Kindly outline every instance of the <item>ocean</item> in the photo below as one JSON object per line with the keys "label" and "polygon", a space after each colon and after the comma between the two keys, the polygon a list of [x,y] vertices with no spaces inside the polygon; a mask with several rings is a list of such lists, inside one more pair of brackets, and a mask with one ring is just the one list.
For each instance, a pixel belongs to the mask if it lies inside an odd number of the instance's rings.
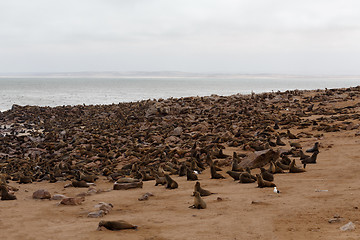
{"label": "ocean", "polygon": [[108,78],[48,78],[44,77],[38,78],[10,78],[2,77],[0,80],[0,111],[10,110],[13,104],[22,105],[54,106],[87,104],[85,105],[106,104],[173,97],[175,98],[193,96],[208,96],[214,94],[226,96],[236,94],[243,94],[291,90],[336,88],[353,87],[360,85],[360,79],[353,78],[299,77],[261,77],[215,78]]}

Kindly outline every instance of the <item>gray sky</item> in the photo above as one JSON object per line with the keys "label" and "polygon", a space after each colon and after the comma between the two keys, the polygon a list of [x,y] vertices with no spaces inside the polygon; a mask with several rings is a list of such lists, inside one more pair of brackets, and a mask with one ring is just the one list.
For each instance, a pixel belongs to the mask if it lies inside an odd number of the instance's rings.
{"label": "gray sky", "polygon": [[172,71],[237,73],[330,74],[360,75],[360,0],[303,0],[299,1],[279,0],[116,0],[0,0],[0,72],[59,72],[82,71]]}

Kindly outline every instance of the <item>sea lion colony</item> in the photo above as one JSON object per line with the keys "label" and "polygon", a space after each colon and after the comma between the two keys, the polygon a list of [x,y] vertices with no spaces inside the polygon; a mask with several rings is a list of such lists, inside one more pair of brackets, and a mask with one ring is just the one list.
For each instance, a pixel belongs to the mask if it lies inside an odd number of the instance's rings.
{"label": "sea lion colony", "polygon": [[[298,139],[320,137],[323,130],[327,132],[349,130],[357,126],[352,122],[360,119],[358,111],[360,104],[356,103],[339,108],[326,107],[339,99],[352,103],[353,98],[360,96],[360,87],[343,89],[317,90],[311,96],[305,91],[292,91],[245,95],[196,97],[162,99],[107,105],[44,107],[14,105],[11,110],[0,113],[0,149],[1,187],[3,200],[15,200],[16,196],[9,192],[10,180],[25,184],[37,181],[69,181],[73,187],[87,187],[100,176],[105,176],[111,181],[116,181],[125,177],[147,181],[153,181],[170,189],[175,189],[179,186],[171,176],[187,176],[188,180],[195,181],[197,177],[194,172],[199,174],[207,168],[211,168],[211,178],[218,179],[226,178],[220,172],[224,166],[231,166],[230,176],[241,183],[258,183],[258,187],[275,187],[273,174],[284,172],[296,173],[305,172],[304,168],[296,167],[295,160],[288,157],[299,157],[304,165],[316,163],[316,157],[319,152],[319,144],[313,141],[306,145],[315,145],[306,152],[312,152],[312,156],[305,156]],[[276,149],[280,157],[266,161],[261,167],[268,163],[268,169],[262,168],[261,174],[251,175],[251,165],[241,165],[243,159],[252,151],[259,151],[267,149]],[[222,150],[231,147],[239,150],[231,156],[224,154]],[[299,133],[291,133],[290,129],[298,129]],[[285,148],[287,142],[293,147]]]}

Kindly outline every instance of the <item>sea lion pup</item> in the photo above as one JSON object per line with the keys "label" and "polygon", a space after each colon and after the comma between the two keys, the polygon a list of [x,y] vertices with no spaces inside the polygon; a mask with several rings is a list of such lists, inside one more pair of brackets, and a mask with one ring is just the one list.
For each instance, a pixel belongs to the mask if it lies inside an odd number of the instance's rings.
{"label": "sea lion pup", "polygon": [[23,176],[20,176],[19,180],[19,184],[25,184],[32,183],[32,178],[31,177],[22,175]]}
{"label": "sea lion pup", "polygon": [[220,174],[216,172],[216,170],[214,166],[209,167],[211,168],[211,179],[225,179],[225,177]]}
{"label": "sea lion pup", "polygon": [[239,183],[252,183],[256,181],[256,180],[252,178],[252,175],[247,172],[244,172],[240,174],[239,181],[240,179]]}
{"label": "sea lion pup", "polygon": [[166,184],[166,188],[169,189],[173,189],[178,188],[178,183],[169,176],[169,174],[165,174]]}
{"label": "sea lion pup", "polygon": [[140,173],[142,177],[142,181],[147,181],[154,180],[156,179],[152,176],[151,176],[148,174],[143,170],[141,170]]}
{"label": "sea lion pup", "polygon": [[289,165],[282,164],[281,161],[278,161],[275,163],[277,167],[281,168],[283,170],[289,170]]}
{"label": "sea lion pup", "polygon": [[269,181],[274,181],[274,177],[273,174],[268,171],[262,167],[260,168],[261,172],[261,175],[264,180]]}
{"label": "sea lion pup", "polygon": [[166,180],[165,177],[159,177],[156,173],[155,175],[155,179],[156,181],[155,186],[160,185],[158,184],[162,185],[165,185],[166,184]]}
{"label": "sea lion pup", "polygon": [[202,188],[201,189],[200,182],[197,181],[195,184],[194,189],[194,193],[197,192],[201,193],[200,194],[200,196],[208,196],[212,194],[215,194],[211,192]]}
{"label": "sea lion pup", "polygon": [[289,166],[289,172],[292,173],[297,173],[306,172],[306,170],[301,168],[296,167],[295,162],[295,160],[293,160]]}
{"label": "sea lion pup", "polygon": [[185,176],[187,172],[187,168],[185,164],[186,163],[182,163],[179,170],[179,176]]}
{"label": "sea lion pup", "polygon": [[194,203],[191,207],[190,205],[190,208],[202,209],[205,209],[206,208],[206,204],[202,198],[201,199],[200,193],[195,191],[194,194]]}
{"label": "sea lion pup", "polygon": [[15,195],[11,194],[8,191],[8,187],[7,189],[6,185],[2,184],[0,185],[1,195],[1,199],[2,201],[9,200],[15,200],[17,199]]}
{"label": "sea lion pup", "polygon": [[108,221],[102,220],[99,222],[98,229],[96,230],[101,230],[101,227],[104,227],[109,230],[116,231],[122,230],[125,229],[137,229],[137,226],[135,225],[133,225],[127,222],[122,220],[114,221]]}
{"label": "sea lion pup", "polygon": [[270,187],[276,187],[276,185],[274,183],[267,181],[262,178],[260,174],[256,174],[258,186],[259,188]]}
{"label": "sea lion pup", "polygon": [[282,141],[279,135],[277,135],[276,144],[279,146],[284,146],[287,145],[283,142]]}
{"label": "sea lion pup", "polygon": [[319,151],[318,146],[319,148],[319,142],[316,142],[312,148],[306,150],[306,152],[308,152],[312,153],[317,151],[318,153]]}
{"label": "sea lion pup", "polygon": [[280,173],[284,173],[283,169],[274,164],[274,162],[272,161],[270,161],[270,166],[268,171],[273,174]]}
{"label": "sea lion pup", "polygon": [[233,158],[232,165],[232,169],[231,171],[243,172],[244,170],[242,167],[238,166],[238,158],[236,152],[233,152]]}
{"label": "sea lion pup", "polygon": [[226,172],[227,174],[231,176],[234,180],[235,181],[236,180],[240,180],[240,174],[243,172],[231,171],[230,170]]}
{"label": "sea lion pup", "polygon": [[289,129],[287,131],[287,135],[289,139],[298,139],[298,137],[291,133]]}
{"label": "sea lion pup", "polygon": [[187,169],[187,180],[189,181],[193,181],[198,180],[198,178],[196,174],[192,171],[189,169]]}
{"label": "sea lion pup", "polygon": [[73,180],[71,184],[73,187],[78,188],[87,188],[89,187],[88,183],[87,183],[83,180],[79,181]]}

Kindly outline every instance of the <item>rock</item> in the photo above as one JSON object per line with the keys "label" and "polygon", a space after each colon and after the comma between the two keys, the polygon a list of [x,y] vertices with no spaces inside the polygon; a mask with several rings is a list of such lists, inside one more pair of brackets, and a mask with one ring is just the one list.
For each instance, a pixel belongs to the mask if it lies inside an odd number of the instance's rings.
{"label": "rock", "polygon": [[39,190],[38,190],[34,192],[32,197],[35,199],[50,199],[51,197],[51,195],[47,190],[41,189]]}
{"label": "rock", "polygon": [[113,190],[125,190],[133,188],[142,188],[143,184],[143,182],[135,182],[131,183],[114,183]]}
{"label": "rock", "polygon": [[139,201],[149,200],[147,199],[151,196],[153,196],[153,194],[149,192],[145,193],[142,197],[138,198]]}
{"label": "rock", "polygon": [[270,149],[266,150],[260,151],[255,152],[243,160],[239,163],[239,167],[246,168],[246,167],[253,168],[259,168],[264,166],[270,162],[270,161],[274,161],[279,158],[279,152]]}
{"label": "rock", "polygon": [[176,136],[181,136],[182,132],[183,132],[183,128],[181,127],[176,127],[173,131],[171,135]]}
{"label": "rock", "polygon": [[101,210],[93,212],[91,212],[86,216],[92,218],[97,218],[102,217],[106,214],[105,211]]}
{"label": "rock", "polygon": [[340,230],[343,231],[351,231],[355,230],[356,226],[355,228],[355,224],[353,224],[350,220],[350,222],[340,227]]}
{"label": "rock", "polygon": [[104,211],[105,214],[107,214],[112,210],[113,206],[111,203],[100,202],[99,204],[95,205],[95,207],[100,209],[100,210]]}
{"label": "rock", "polygon": [[60,204],[67,205],[79,205],[86,200],[85,199],[84,197],[74,197],[76,198],[67,197],[69,198],[65,198],[61,200]]}
{"label": "rock", "polygon": [[342,218],[332,218],[327,221],[330,223],[337,223],[342,221]]}
{"label": "rock", "polygon": [[64,195],[60,194],[57,194],[53,195],[54,196],[50,199],[53,200],[61,200],[65,198],[68,198]]}

